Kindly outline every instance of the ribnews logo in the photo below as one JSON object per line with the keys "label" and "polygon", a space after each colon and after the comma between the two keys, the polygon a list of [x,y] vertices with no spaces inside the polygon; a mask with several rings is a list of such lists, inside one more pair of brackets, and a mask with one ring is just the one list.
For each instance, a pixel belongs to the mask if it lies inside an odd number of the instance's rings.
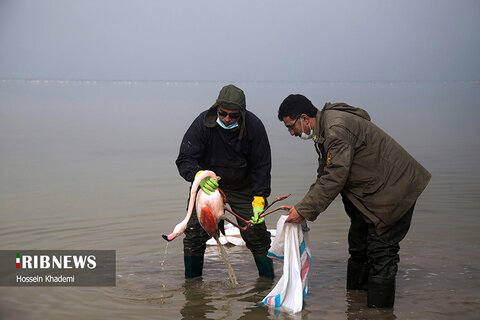
{"label": "ribnews logo", "polygon": [[84,256],[72,255],[54,256],[44,255],[21,255],[20,253],[16,253],[16,269],[47,269],[51,268],[64,269],[85,269],[83,268],[95,269],[96,265],[96,259],[95,255]]}
{"label": "ribnews logo", "polygon": [[[0,286],[115,286],[116,282],[116,254],[115,250],[0,250]],[[15,267],[13,267],[13,261],[15,261]]]}

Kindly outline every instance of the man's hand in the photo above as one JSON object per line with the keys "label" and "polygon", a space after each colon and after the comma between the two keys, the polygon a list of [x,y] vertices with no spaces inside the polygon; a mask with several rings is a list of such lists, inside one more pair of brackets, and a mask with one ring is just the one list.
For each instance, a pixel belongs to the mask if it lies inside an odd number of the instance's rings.
{"label": "man's hand", "polygon": [[252,205],[253,215],[250,221],[252,225],[259,224],[263,222],[264,222],[265,218],[260,218],[259,220],[259,215],[264,209],[265,204],[265,200],[263,197],[259,196],[254,196],[254,200],[252,201]]}
{"label": "man's hand", "polygon": [[[215,181],[215,179],[207,177],[202,180],[199,185],[203,192],[207,194],[208,195],[210,195],[210,192],[214,192],[218,187],[219,186],[217,181]],[[197,177],[203,170],[199,170],[195,175],[195,180]],[[217,180],[220,180],[220,177],[217,176]]]}
{"label": "man's hand", "polygon": [[264,222],[265,218],[263,217],[259,219],[259,215],[263,210],[263,208],[259,207],[253,207],[253,216],[250,221],[252,225],[256,224],[260,224],[260,223]]}
{"label": "man's hand", "polygon": [[204,192],[208,195],[210,195],[210,192],[214,192],[218,187],[218,182],[211,178],[205,178],[200,182],[200,186],[203,191]]}
{"label": "man's hand", "polygon": [[292,206],[288,212],[288,216],[285,222],[295,223],[299,224],[303,222],[306,219],[300,215],[295,208],[295,207]]}

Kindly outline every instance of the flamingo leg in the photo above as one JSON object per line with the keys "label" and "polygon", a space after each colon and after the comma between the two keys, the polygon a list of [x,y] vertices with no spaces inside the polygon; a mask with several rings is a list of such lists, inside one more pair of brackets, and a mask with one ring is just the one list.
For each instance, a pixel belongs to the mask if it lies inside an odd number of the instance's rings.
{"label": "flamingo leg", "polygon": [[264,209],[259,215],[260,216],[274,204],[279,201],[283,200],[289,197],[292,194],[287,194],[285,195],[277,197],[277,198],[271,203],[265,208]]}
{"label": "flamingo leg", "polygon": [[249,221],[244,219],[244,218],[235,213],[231,210],[229,208],[225,207],[224,209],[236,217],[242,221],[246,223],[250,222]]}
{"label": "flamingo leg", "polygon": [[230,223],[234,226],[243,231],[245,231],[249,226],[250,228],[251,223],[249,221],[246,226],[242,227],[238,225],[238,224],[227,218],[223,219]]}
{"label": "flamingo leg", "polygon": [[[259,218],[262,218],[272,213],[280,210],[284,210],[288,211],[292,207],[284,206],[280,206],[279,208],[266,212],[271,206],[277,202],[285,199],[291,195],[287,194],[282,196],[278,197],[270,204],[259,214]],[[246,223],[247,224],[243,227],[239,226],[238,224],[231,220],[225,217],[224,220],[225,220],[241,230],[244,231],[249,228],[252,224],[251,222],[245,219],[226,207],[224,207],[225,210],[233,215],[240,220]]]}
{"label": "flamingo leg", "polygon": [[263,213],[258,217],[261,218],[262,218],[270,214],[279,210],[286,210],[286,211],[290,210],[291,207],[287,206],[280,206],[280,207],[265,213]]}

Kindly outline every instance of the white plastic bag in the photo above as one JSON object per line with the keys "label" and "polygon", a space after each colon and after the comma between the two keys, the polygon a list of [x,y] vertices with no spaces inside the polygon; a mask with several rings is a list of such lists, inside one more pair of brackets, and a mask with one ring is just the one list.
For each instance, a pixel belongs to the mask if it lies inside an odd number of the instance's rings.
{"label": "white plastic bag", "polygon": [[303,307],[303,302],[308,290],[308,284],[307,277],[311,262],[308,233],[308,228],[305,221],[301,224],[285,223],[287,216],[282,214],[277,223],[276,236],[268,253],[269,257],[283,262],[283,274],[277,284],[273,289],[260,303],[260,305],[267,305],[276,308],[280,306],[294,313],[301,311]]}

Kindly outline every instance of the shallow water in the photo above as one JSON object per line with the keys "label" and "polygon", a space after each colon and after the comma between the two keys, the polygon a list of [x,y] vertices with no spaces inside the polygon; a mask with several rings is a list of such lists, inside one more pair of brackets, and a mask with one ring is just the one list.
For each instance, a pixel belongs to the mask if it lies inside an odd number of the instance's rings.
{"label": "shallow water", "polygon": [[[0,319],[47,319],[81,318],[104,319],[122,318],[185,319],[412,319],[475,319],[480,308],[480,227],[478,215],[478,196],[480,192],[479,149],[480,83],[237,83],[247,94],[247,106],[263,120],[268,132],[272,149],[272,198],[289,192],[293,195],[282,204],[295,204],[307,190],[316,172],[316,156],[312,144],[290,137],[275,115],[278,106],[289,93],[304,93],[320,108],[325,101],[343,101],[366,109],[374,121],[392,135],[434,175],[431,182],[417,203],[410,232],[401,244],[396,303],[393,311],[367,310],[365,294],[345,291],[348,219],[338,198],[310,227],[312,265],[309,275],[309,289],[303,312],[293,315],[255,305],[273,288],[274,284],[257,278],[255,265],[246,247],[226,247],[239,283],[237,287],[232,286],[226,269],[216,247],[208,247],[203,279],[184,280],[181,238],[171,242],[166,251],[166,243],[161,237],[184,217],[189,184],[178,175],[174,163],[183,133],[197,114],[211,105],[224,83],[0,81],[0,249],[114,249],[117,253],[117,286],[112,288],[0,288]],[[266,219],[270,228],[275,227],[277,216],[273,214]],[[278,281],[282,268],[278,262],[274,262]]]}

